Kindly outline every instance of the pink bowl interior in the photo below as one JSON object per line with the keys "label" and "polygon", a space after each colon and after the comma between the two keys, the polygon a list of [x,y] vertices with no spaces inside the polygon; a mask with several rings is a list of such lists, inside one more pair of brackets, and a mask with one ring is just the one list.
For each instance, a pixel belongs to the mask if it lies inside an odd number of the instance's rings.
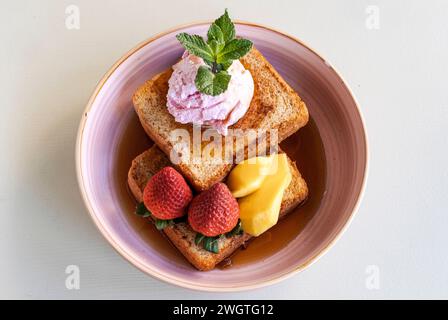
{"label": "pink bowl interior", "polygon": [[[171,250],[166,250],[166,241],[158,234],[148,231],[146,225],[131,217],[129,204],[131,196],[120,191],[117,185],[126,183],[126,172],[130,164],[129,159],[120,159],[119,153],[123,143],[135,145],[135,156],[149,144],[136,119],[131,100],[133,92],[147,79],[169,67],[179,58],[183,50],[174,37],[179,30],[166,34],[143,46],[128,57],[112,72],[99,91],[83,119],[78,144],[78,170],[82,193],[94,221],[111,244],[126,258],[143,271],[163,280],[186,287],[205,290],[235,290],[260,286],[283,278],[309,264],[333,242],[349,221],[354,211],[363,188],[367,158],[366,140],[361,117],[350,91],[334,70],[323,59],[299,42],[277,32],[261,27],[238,23],[237,34],[250,39],[276,69],[306,102],[310,113],[318,128],[325,152],[326,190],[316,211],[298,236],[281,250],[263,260],[248,264],[238,268],[218,269],[206,273],[197,271]],[[181,31],[205,35],[208,25],[201,24],[185,28]],[[141,131],[141,141],[125,140],[130,130]]]}

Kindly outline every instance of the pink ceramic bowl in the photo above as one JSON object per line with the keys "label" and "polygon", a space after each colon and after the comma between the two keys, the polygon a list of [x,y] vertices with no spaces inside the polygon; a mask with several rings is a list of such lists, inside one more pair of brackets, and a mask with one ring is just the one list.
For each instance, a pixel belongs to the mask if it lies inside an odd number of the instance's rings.
{"label": "pink ceramic bowl", "polygon": [[76,152],[77,172],[81,192],[87,208],[100,232],[121,255],[141,270],[161,280],[187,288],[210,291],[234,291],[260,287],[277,282],[302,270],[327,251],[348,225],[357,209],[365,185],[368,157],[366,136],[361,114],[352,93],[337,72],[317,53],[295,38],[263,26],[240,22],[237,26],[237,35],[250,39],[285,79],[299,94],[307,104],[311,117],[310,124],[288,139],[283,145],[289,155],[298,162],[298,166],[310,186],[310,197],[307,203],[249,246],[247,250],[236,254],[233,267],[205,272],[196,271],[149,223],[133,215],[134,202],[126,187],[126,175],[132,159],[152,144],[143,132],[132,107],[131,97],[136,88],[149,78],[171,66],[181,56],[182,48],[174,36],[181,31],[204,35],[210,23],[201,23],[178,28],[151,38],[130,51],[115,64],[99,83],[88,103],[80,125]]}

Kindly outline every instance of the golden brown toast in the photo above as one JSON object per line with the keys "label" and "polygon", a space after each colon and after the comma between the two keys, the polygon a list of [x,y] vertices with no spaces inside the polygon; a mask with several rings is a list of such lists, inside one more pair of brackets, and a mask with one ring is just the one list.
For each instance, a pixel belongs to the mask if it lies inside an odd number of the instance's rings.
{"label": "golden brown toast", "polygon": [[[305,104],[298,95],[283,79],[255,47],[239,61],[251,72],[254,82],[254,95],[248,110],[244,116],[236,123],[229,129],[278,129],[278,143],[279,143],[305,125],[309,119],[308,111]],[[168,112],[166,105],[166,99],[168,88],[168,81],[172,73],[172,67],[145,82],[134,94],[133,103],[141,123],[146,132],[162,151],[169,156],[175,142],[170,134],[173,130],[182,128],[188,130],[191,138],[193,128],[191,124],[181,124],[175,121],[174,117]],[[222,180],[232,168],[232,164],[226,163],[217,164],[210,161],[206,158],[198,163],[190,161],[180,163],[177,168],[187,179],[196,190],[205,190],[215,183]],[[255,143],[248,138],[243,148]],[[265,139],[269,146],[269,134]],[[202,151],[207,143],[203,141]],[[234,153],[239,152],[237,147]]]}
{"label": "golden brown toast", "polygon": [[[200,270],[204,271],[213,269],[218,263],[229,256],[234,252],[242,245],[252,237],[248,234],[244,234],[230,237],[231,238],[223,237],[219,239],[219,254],[212,253],[195,244],[195,240],[196,232],[192,230],[188,223],[181,222],[165,228],[163,231],[169,239],[193,266]],[[138,202],[142,202],[142,197],[143,191],[149,179],[156,173],[166,166],[170,166],[171,162],[168,158],[156,145],[149,149],[135,158],[129,171],[128,176],[128,183],[131,191]],[[288,213],[307,197],[308,193],[308,189],[306,183],[300,174],[294,162],[289,159],[289,162],[292,175],[292,180],[284,193],[281,206],[280,217],[284,216]]]}

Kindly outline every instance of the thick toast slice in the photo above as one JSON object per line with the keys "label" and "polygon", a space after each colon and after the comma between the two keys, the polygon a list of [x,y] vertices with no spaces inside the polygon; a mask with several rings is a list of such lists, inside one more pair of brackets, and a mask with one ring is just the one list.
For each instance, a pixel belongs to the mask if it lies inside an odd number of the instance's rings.
{"label": "thick toast slice", "polygon": [[[295,132],[306,124],[309,118],[308,111],[305,104],[294,90],[290,87],[256,48],[255,47],[239,61],[250,71],[254,80],[254,95],[249,108],[245,115],[229,129],[262,129],[269,130],[278,129],[278,142],[280,142]],[[169,68],[146,82],[134,93],[133,104],[143,127],[149,136],[168,157],[176,142],[169,134],[176,129],[187,129],[192,140],[193,125],[177,123],[172,115],[167,111],[166,102],[166,97],[168,89],[168,82],[173,70]],[[181,163],[176,167],[189,181],[196,190],[205,190],[215,183],[221,180],[228,174],[232,167],[231,163],[223,163],[217,164],[207,160],[206,155],[198,164],[191,161]],[[247,137],[243,148],[256,142],[251,137]],[[201,153],[209,142],[202,142]],[[269,133],[264,139],[269,146]],[[238,145],[234,150],[235,154],[240,151]],[[193,147],[190,152],[193,154]],[[223,138],[223,147],[225,143]]]}
{"label": "thick toast slice", "polygon": [[[218,263],[229,256],[242,245],[252,237],[247,234],[245,234],[228,238],[224,237],[219,240],[219,253],[215,254],[207,251],[194,243],[196,232],[192,230],[188,223],[178,223],[162,230],[168,238],[194,267],[200,270],[204,271],[213,269]],[[171,165],[170,159],[156,146],[155,145],[134,159],[128,174],[128,183],[131,191],[138,202],[142,202],[142,197],[143,191],[150,177],[166,166]],[[280,217],[284,216],[288,213],[307,197],[308,193],[308,189],[304,180],[301,176],[294,162],[290,161],[290,166],[292,174],[292,180],[285,192],[282,200]]]}

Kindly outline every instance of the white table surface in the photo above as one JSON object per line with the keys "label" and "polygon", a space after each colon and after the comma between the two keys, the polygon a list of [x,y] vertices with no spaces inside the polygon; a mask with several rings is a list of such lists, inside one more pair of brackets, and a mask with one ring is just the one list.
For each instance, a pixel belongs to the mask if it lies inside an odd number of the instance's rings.
{"label": "white table surface", "polygon": [[[208,0],[174,1],[120,1],[116,0],[26,1],[0,1],[0,107],[3,115],[0,119],[0,298],[44,299],[49,298],[77,299],[82,298],[174,298],[181,299],[210,298],[214,299],[233,298],[448,298],[448,59],[448,1],[353,0],[337,1],[212,1]],[[118,255],[95,228],[81,200],[75,175],[74,148],[78,124],[84,107],[98,80],[121,55],[141,41],[168,28],[193,21],[218,17],[226,6],[234,18],[265,24],[297,36],[326,57],[343,75],[354,91],[366,120],[370,146],[370,170],[366,193],[357,216],[346,233],[328,253],[310,268],[286,281],[267,288],[232,294],[215,294],[196,292],[168,285],[143,274]],[[80,269],[80,290],[68,290],[65,285],[67,265],[77,265]],[[65,9],[72,3],[80,9],[80,30],[67,30]],[[379,30],[366,27],[370,5],[379,10]],[[366,286],[372,265],[379,271],[379,287]]]}

